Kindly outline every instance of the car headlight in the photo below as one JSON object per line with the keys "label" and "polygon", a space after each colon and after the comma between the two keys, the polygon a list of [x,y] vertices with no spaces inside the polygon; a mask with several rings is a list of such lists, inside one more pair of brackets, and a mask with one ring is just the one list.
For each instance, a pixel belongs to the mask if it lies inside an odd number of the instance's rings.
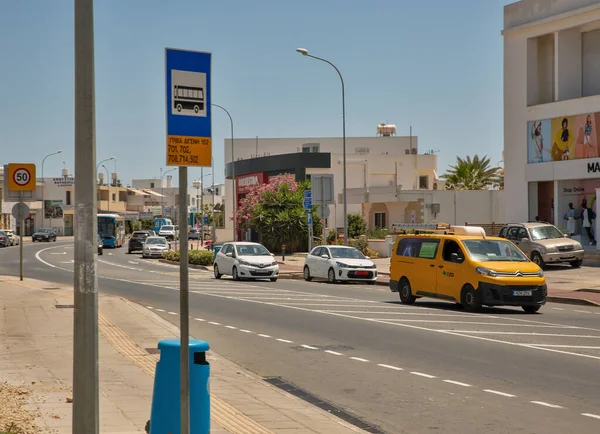
{"label": "car headlight", "polygon": [[348,267],[348,265],[342,262],[336,262],[336,265],[339,267],[344,268]]}
{"label": "car headlight", "polygon": [[576,250],[582,250],[583,248],[584,247],[580,244],[582,243],[576,242],[575,247]]}
{"label": "car headlight", "polygon": [[242,265],[246,266],[250,266],[252,265],[248,262],[243,260],[239,260],[239,264]]}
{"label": "car headlight", "polygon": [[538,277],[543,277],[544,275],[544,271],[540,269],[537,274]]}
{"label": "car headlight", "polygon": [[496,271],[481,267],[477,267],[476,270],[477,273],[485,276],[492,277],[497,277],[497,272],[494,272]]}
{"label": "car headlight", "polygon": [[553,253],[558,251],[557,247],[546,247],[548,248],[543,248],[544,251],[548,253]]}

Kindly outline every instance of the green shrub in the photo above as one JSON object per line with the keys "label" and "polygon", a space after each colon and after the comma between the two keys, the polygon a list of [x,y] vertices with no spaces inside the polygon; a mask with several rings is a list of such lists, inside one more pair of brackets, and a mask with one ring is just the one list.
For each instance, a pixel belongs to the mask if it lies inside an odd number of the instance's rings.
{"label": "green shrub", "polygon": [[179,262],[180,258],[180,253],[177,249],[177,251],[173,250],[170,250],[164,254],[164,258],[170,261],[172,261]]}
{"label": "green shrub", "polygon": [[349,239],[354,238],[358,238],[360,235],[364,235],[366,232],[366,223],[361,213],[352,213],[347,216],[348,223],[347,221],[348,227],[348,235]]}
{"label": "green shrub", "polygon": [[369,229],[366,234],[369,239],[385,239],[385,238],[389,233],[387,229],[376,228],[374,229]]}
{"label": "green shrub", "polygon": [[214,258],[214,253],[210,251],[202,250],[193,250],[189,252],[189,263],[191,264],[205,266],[212,266]]}
{"label": "green shrub", "polygon": [[367,246],[365,253],[364,251],[365,256],[367,256],[370,258],[377,258],[379,257],[379,253],[376,251],[368,247]]}
{"label": "green shrub", "polygon": [[368,247],[368,241],[363,237],[364,238],[356,239],[349,239],[348,244],[349,246],[354,247],[362,253],[366,255],[366,254]]}

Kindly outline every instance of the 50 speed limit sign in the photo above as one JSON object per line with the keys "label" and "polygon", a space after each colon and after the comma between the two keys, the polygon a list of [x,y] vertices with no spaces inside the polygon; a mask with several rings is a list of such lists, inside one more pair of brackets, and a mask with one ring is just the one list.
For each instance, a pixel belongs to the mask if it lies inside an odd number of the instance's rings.
{"label": "50 speed limit sign", "polygon": [[16,163],[10,163],[8,166],[8,190],[13,191],[35,191],[36,187],[36,179],[35,164],[23,163],[22,164]]}

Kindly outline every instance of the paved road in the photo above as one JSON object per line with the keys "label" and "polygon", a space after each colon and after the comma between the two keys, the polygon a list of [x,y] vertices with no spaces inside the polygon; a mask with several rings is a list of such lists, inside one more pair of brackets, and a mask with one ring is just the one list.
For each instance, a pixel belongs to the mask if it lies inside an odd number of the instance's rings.
{"label": "paved road", "polygon": [[[451,304],[420,302],[413,306],[400,306],[395,295],[380,287],[283,280],[276,282],[234,282],[227,279],[215,280],[210,273],[194,270],[190,274],[192,335],[209,341],[215,351],[264,377],[281,377],[378,427],[385,433],[439,433],[516,432],[533,433],[600,432],[600,309],[595,308],[548,304],[536,315],[526,315],[519,309],[492,309],[479,314],[468,314]],[[126,297],[143,304],[178,325],[178,268],[126,254],[125,249],[105,250],[98,264],[101,291]],[[59,243],[25,246],[26,269],[31,277],[59,282],[72,282],[72,245]],[[4,248],[0,253],[0,273],[17,274],[17,258]]]}

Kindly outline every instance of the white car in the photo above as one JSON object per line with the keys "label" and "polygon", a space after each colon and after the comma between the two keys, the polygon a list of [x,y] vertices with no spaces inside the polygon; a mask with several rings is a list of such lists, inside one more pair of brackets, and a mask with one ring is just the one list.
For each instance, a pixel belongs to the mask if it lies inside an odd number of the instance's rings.
{"label": "white car", "polygon": [[145,258],[162,257],[164,253],[168,252],[170,249],[170,245],[166,238],[160,236],[154,237],[150,237],[152,236],[146,238],[142,251],[142,257]]}
{"label": "white car", "polygon": [[10,240],[11,241],[11,245],[19,245],[19,240],[20,242],[19,236],[18,236],[11,230],[4,230],[4,231]]}
{"label": "white car", "polygon": [[370,284],[375,284],[377,277],[377,272],[376,265],[367,257],[354,247],[350,247],[334,245],[315,247],[306,257],[303,271],[305,280],[309,281],[315,278],[326,278],[329,283],[334,283],[338,281],[364,281]]}
{"label": "white car", "polygon": [[173,225],[164,225],[160,227],[159,231],[158,236],[163,237],[169,240],[176,240],[179,238],[178,227]]}
{"label": "white car", "polygon": [[273,282],[277,281],[279,274],[279,268],[278,263],[272,254],[261,244],[249,242],[231,242],[223,245],[215,257],[214,268],[214,275],[216,279],[220,279],[224,275],[231,275],[233,280],[250,279],[269,279]]}

